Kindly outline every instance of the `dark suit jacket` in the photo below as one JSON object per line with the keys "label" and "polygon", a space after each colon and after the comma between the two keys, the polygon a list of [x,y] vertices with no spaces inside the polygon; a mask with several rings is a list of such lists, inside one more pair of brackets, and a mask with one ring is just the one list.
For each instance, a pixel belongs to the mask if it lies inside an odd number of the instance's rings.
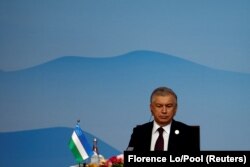
{"label": "dark suit jacket", "polygon": [[[199,126],[193,127],[195,126],[189,126],[183,123],[173,120],[172,123],[170,131],[169,141],[168,146],[168,151],[173,152],[181,152],[183,151],[188,152],[192,152],[199,151],[200,149],[200,139]],[[134,151],[150,151],[151,139],[152,134],[153,122],[149,122],[142,125],[139,125],[133,129],[133,133],[132,133],[128,148]],[[180,133],[178,134],[174,133],[177,129]]]}

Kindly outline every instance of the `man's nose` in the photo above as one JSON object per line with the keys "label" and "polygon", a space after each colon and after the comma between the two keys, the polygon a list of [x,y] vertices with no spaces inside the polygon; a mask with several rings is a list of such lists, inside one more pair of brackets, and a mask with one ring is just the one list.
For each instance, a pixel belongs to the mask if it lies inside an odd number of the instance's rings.
{"label": "man's nose", "polygon": [[167,107],[165,106],[163,106],[162,111],[163,113],[167,113]]}

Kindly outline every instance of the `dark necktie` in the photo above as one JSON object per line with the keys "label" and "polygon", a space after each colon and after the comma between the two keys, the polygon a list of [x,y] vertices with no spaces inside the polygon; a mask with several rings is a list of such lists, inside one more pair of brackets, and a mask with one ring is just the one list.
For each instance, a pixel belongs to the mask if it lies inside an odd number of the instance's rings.
{"label": "dark necktie", "polygon": [[164,129],[161,127],[159,128],[158,129],[159,135],[155,145],[155,151],[164,151],[164,142],[163,133]]}

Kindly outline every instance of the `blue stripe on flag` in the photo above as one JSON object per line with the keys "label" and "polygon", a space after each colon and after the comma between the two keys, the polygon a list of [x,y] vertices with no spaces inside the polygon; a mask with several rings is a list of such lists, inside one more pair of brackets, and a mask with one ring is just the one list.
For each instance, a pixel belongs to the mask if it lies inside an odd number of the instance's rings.
{"label": "blue stripe on flag", "polygon": [[92,149],[87,140],[82,130],[79,125],[76,125],[75,129],[75,133],[76,133],[78,137],[86,152],[90,157],[91,155],[92,157],[93,153]]}

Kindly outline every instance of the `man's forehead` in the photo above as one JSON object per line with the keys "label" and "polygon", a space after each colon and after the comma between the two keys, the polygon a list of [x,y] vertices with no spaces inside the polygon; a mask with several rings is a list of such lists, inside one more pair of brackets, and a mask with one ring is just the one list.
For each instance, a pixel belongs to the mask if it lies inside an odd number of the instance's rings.
{"label": "man's forehead", "polygon": [[176,102],[176,100],[174,96],[170,94],[169,95],[161,96],[162,95],[154,96],[153,98],[153,102],[161,103],[162,102],[171,102],[169,103],[174,102]]}

